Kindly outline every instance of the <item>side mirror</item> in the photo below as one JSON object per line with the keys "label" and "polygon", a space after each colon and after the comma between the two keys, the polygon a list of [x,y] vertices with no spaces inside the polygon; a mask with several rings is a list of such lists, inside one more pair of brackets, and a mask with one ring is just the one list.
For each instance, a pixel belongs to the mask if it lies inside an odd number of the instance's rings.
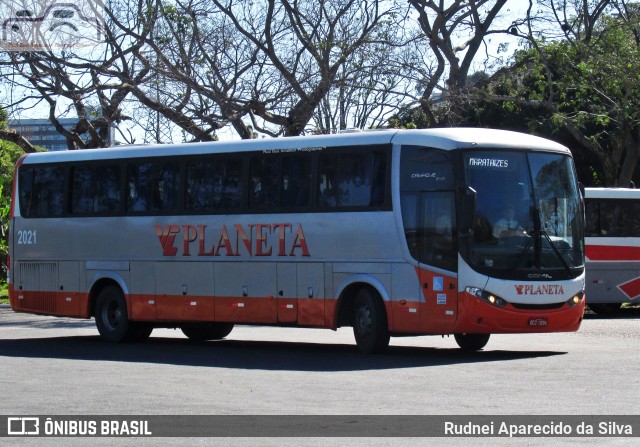
{"label": "side mirror", "polygon": [[469,234],[472,230],[475,218],[475,213],[477,192],[472,187],[465,185],[460,188],[459,197],[459,216],[460,234],[462,235]]}

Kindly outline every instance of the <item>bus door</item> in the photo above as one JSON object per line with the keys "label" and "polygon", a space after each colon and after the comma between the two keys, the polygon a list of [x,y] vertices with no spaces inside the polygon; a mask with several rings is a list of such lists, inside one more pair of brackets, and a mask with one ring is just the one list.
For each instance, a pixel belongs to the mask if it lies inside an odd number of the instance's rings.
{"label": "bus door", "polygon": [[423,329],[428,332],[445,333],[452,329],[457,317],[457,278],[455,273],[457,264],[457,245],[455,223],[455,193],[451,191],[420,192],[419,207],[419,229],[418,254],[421,265],[419,269],[420,285],[424,302],[421,321]]}
{"label": "bus door", "polygon": [[410,255],[418,264],[417,270],[420,283],[420,312],[419,322],[420,330],[426,333],[447,333],[454,325],[457,313],[457,268],[458,252],[456,216],[456,184],[454,172],[455,163],[449,152],[426,147],[403,146],[401,156],[400,176],[401,210],[406,240]]}

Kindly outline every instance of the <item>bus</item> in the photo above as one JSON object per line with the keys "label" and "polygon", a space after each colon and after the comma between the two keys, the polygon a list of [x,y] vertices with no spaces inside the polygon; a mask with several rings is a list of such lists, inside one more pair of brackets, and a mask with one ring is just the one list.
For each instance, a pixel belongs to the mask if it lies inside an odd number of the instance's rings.
{"label": "bus", "polygon": [[620,310],[622,303],[636,304],[640,303],[640,190],[629,188],[585,188],[586,232],[586,287],[588,299],[588,307],[594,312],[600,314],[610,314]]}
{"label": "bus", "polygon": [[493,333],[576,332],[584,314],[584,210],[571,154],[565,146],[530,135],[490,129],[454,128],[425,130],[398,130],[241,141],[181,144],[28,154],[17,162],[11,211],[9,300],[14,311],[94,319],[101,337],[112,342],[146,339],[156,327],[180,328],[190,340],[216,340],[226,337],[236,324],[277,325],[334,329],[352,326],[357,349],[368,354],[386,349],[392,335],[452,335],[463,350],[482,350]]}

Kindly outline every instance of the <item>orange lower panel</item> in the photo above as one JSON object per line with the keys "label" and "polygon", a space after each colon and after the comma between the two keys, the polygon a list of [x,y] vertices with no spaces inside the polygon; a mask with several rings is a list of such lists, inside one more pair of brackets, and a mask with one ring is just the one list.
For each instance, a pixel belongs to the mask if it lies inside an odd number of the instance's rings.
{"label": "orange lower panel", "polygon": [[[330,327],[335,323],[335,310],[336,300],[283,298],[228,297],[134,294],[130,294],[126,296],[130,318],[136,321],[162,322],[201,321],[213,321],[262,324],[298,324],[303,326]],[[9,285],[9,297],[11,306],[14,311],[46,315],[89,318],[91,313],[88,295],[75,292],[53,291],[16,291]]]}
{"label": "orange lower panel", "polygon": [[[127,299],[131,318],[138,321],[178,322],[183,321],[216,321],[240,323],[269,324],[285,323],[330,328],[336,328],[336,312],[337,300],[310,299],[286,299],[239,297],[204,297],[129,295]],[[435,314],[431,313],[433,306],[416,302],[401,302],[386,303],[387,314],[393,317],[390,328],[393,332],[422,334],[571,332],[579,329],[584,314],[585,300],[572,307],[565,305],[560,309],[537,311],[516,309],[509,305],[504,308],[498,308],[465,293],[459,293],[456,321],[451,331],[438,330],[441,325],[432,325]],[[16,291],[10,285],[9,294],[11,307],[14,311],[48,315],[88,318],[89,314],[89,299],[85,293],[58,291],[49,292],[31,291]],[[544,325],[531,325],[531,320],[544,321]],[[445,314],[441,317],[448,320],[453,316]]]}
{"label": "orange lower panel", "polygon": [[213,321],[215,317],[214,305],[215,301],[213,297],[172,295],[160,295],[155,298],[156,310],[156,319],[162,321]]}
{"label": "orange lower panel", "polygon": [[273,298],[227,297],[215,297],[215,320],[223,322],[246,323],[258,323],[273,324],[277,323],[278,310],[277,309],[277,300]]}
{"label": "orange lower panel", "polygon": [[[517,309],[508,304],[505,308],[499,308],[465,293],[461,293],[458,308],[458,318],[453,333],[520,333],[553,332],[573,332],[578,330],[583,318],[585,306],[585,299],[571,308],[566,304],[558,309],[534,311]],[[544,321],[545,324],[531,325],[531,320],[538,321]]]}
{"label": "orange lower panel", "polygon": [[127,297],[129,315],[131,319],[138,321],[156,321],[157,317],[156,308],[156,300],[155,295],[132,294]]}
{"label": "orange lower panel", "polygon": [[[329,301],[328,300],[313,298],[304,298],[302,299],[298,299],[298,317],[297,322],[299,325],[306,326],[325,327],[325,306]],[[331,300],[333,303],[336,300]]]}
{"label": "orange lower panel", "polygon": [[55,291],[51,292],[45,291],[16,291],[11,287],[9,288],[10,304],[13,311],[49,315],[75,317],[87,318],[87,295],[76,292]]}

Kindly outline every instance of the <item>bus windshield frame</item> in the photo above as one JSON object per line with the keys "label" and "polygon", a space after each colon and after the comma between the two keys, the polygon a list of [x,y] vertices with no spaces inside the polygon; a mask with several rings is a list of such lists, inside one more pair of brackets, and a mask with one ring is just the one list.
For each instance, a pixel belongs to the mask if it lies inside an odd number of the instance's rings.
{"label": "bus windshield frame", "polygon": [[471,224],[461,229],[460,240],[460,253],[467,263],[476,271],[496,278],[514,280],[539,280],[576,278],[582,273],[584,266],[584,213],[576,175],[569,155],[559,153],[502,149],[496,150],[463,151],[463,179],[468,191],[473,191],[474,198],[472,207],[460,207],[460,219]]}

